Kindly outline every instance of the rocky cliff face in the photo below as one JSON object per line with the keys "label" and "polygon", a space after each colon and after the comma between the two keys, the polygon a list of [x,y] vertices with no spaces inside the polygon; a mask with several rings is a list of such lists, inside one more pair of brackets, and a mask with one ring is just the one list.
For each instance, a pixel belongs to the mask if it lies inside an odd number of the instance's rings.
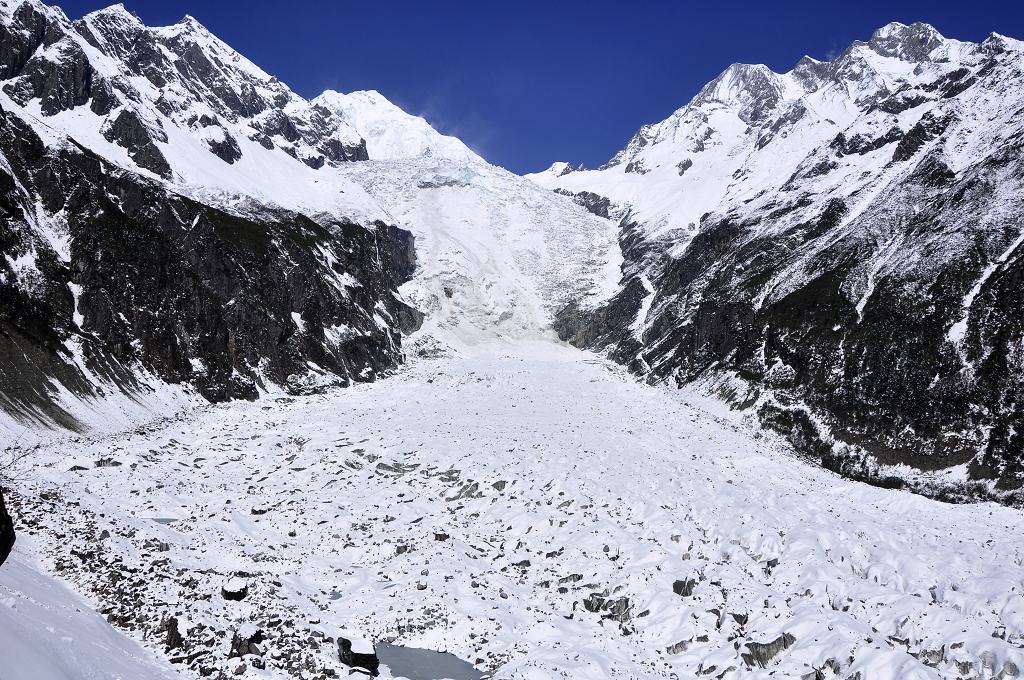
{"label": "rocky cliff face", "polygon": [[[142,366],[164,382],[193,384],[207,399],[253,398],[269,382],[295,391],[323,383],[368,380],[401,361],[400,332],[414,330],[420,316],[393,293],[411,274],[415,265],[413,238],[405,231],[380,223],[364,226],[273,209],[249,210],[244,216],[193,201],[151,181],[112,166],[84,149],[47,150],[33,131],[11,115],[2,116],[0,146],[10,168],[0,174],[4,187],[3,241],[8,259],[4,263],[3,366],[5,408],[27,416],[40,411],[63,425],[75,426],[53,401],[50,379],[72,392],[93,394],[95,378],[128,391],[140,387],[133,366]],[[66,233],[65,250],[40,238],[40,220],[59,221],[52,229]],[[32,267],[13,268],[12,262],[32,261]]]}
{"label": "rocky cliff face", "polygon": [[733,66],[665,122],[645,127],[603,170],[533,176],[537,181],[562,191],[603,195],[624,215],[620,239],[626,258],[622,288],[610,304],[594,309],[569,306],[558,321],[560,334],[577,345],[604,350],[651,380],[709,388],[788,437],[799,449],[840,473],[879,484],[909,487],[941,498],[962,499],[988,495],[1019,503],[1024,479],[1021,433],[1024,420],[1021,287],[1024,259],[1024,44],[994,34],[981,45],[947,40],[929,26],[893,24],[828,63],[806,58],[788,74],[776,74],[763,67]]}
{"label": "rocky cliff face", "polygon": [[[16,418],[77,429],[82,425],[69,404],[121,393],[137,398],[172,383],[214,401],[255,397],[262,388],[298,392],[373,378],[402,361],[401,335],[417,328],[422,316],[401,300],[396,289],[411,277],[416,265],[413,235],[386,222],[387,216],[358,188],[326,174],[333,165],[367,158],[366,143],[340,114],[302,100],[190,20],[164,29],[149,29],[118,5],[71,23],[59,10],[32,2],[3,3],[0,35],[0,303],[0,408]],[[324,192],[301,191],[318,180],[318,171],[327,183]],[[293,178],[292,184],[273,186],[276,176]]]}
{"label": "rocky cliff face", "polygon": [[9,555],[15,542],[15,533],[12,519],[7,510],[3,498],[2,491],[0,491],[0,566],[4,563]]}

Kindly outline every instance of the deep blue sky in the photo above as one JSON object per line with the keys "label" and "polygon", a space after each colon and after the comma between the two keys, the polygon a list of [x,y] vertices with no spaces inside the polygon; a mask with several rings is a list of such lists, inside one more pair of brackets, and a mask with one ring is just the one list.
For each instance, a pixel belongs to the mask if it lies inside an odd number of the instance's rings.
{"label": "deep blue sky", "polygon": [[[303,96],[311,97],[328,88],[344,91],[375,88],[409,112],[422,115],[443,132],[456,135],[491,161],[518,172],[540,170],[556,159],[596,166],[611,157],[643,123],[661,120],[692,97],[702,85],[733,62],[764,63],[776,70],[789,70],[803,54],[825,59],[889,21],[933,23],[945,36],[979,41],[993,31],[1024,39],[1024,3],[1019,0],[877,0],[750,2],[666,0],[662,2],[587,0],[572,2],[522,0],[517,2],[428,0],[339,2],[300,0],[125,0],[124,5],[151,25],[172,24],[187,13]],[[111,3],[100,0],[54,0],[73,18]]]}

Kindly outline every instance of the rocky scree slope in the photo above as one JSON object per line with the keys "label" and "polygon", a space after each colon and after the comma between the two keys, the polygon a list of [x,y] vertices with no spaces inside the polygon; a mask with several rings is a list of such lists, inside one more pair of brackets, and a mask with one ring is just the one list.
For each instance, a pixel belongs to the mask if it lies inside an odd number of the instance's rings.
{"label": "rocky scree slope", "polygon": [[664,122],[645,126],[607,165],[591,172],[560,163],[531,179],[621,218],[620,240],[626,259],[623,285],[610,303],[595,311],[567,307],[560,316],[559,333],[579,346],[604,350],[649,379],[709,389],[751,412],[823,464],[846,475],[956,500],[992,495],[1010,502],[1021,502],[1024,393],[1022,278],[1024,274],[1024,43],[994,34],[979,45],[947,39],[930,26],[890,24],[827,63],[807,58],[783,75],[758,65],[734,64]]}
{"label": "rocky scree slope", "polygon": [[387,217],[361,189],[323,171],[325,189],[313,192],[318,169],[367,158],[366,142],[343,116],[302,100],[187,18],[173,27],[151,29],[118,5],[72,22],[58,9],[29,1],[2,3],[0,34],[0,253],[0,407],[15,418],[79,429],[85,425],[75,405],[122,392],[143,403],[171,383],[192,386],[166,401],[182,404],[195,391],[210,400],[255,397],[261,389],[301,390],[370,379],[401,361],[401,333],[417,328],[421,318],[395,291],[415,269],[413,235],[384,221]]}

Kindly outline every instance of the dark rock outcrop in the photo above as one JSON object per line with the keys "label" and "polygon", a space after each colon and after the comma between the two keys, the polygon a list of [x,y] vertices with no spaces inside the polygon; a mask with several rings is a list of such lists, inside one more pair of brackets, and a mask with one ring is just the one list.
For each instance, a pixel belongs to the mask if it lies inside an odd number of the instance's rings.
{"label": "dark rock outcrop", "polygon": [[375,653],[362,653],[353,651],[353,643],[349,640],[343,637],[339,637],[338,642],[339,658],[342,663],[352,668],[360,668],[368,671],[370,675],[375,676],[379,675],[379,667],[380,663],[379,659]]}
{"label": "dark rock outcrop", "polygon": [[317,148],[327,159],[338,162],[370,160],[365,140],[360,140],[359,144],[353,145],[344,143],[337,139],[332,138],[325,141]]}
{"label": "dark rock outcrop", "polygon": [[232,164],[242,158],[242,152],[236,139],[227,131],[220,127],[220,138],[213,137],[206,142],[212,152],[228,164]]}
{"label": "dark rock outcrop", "polygon": [[9,556],[15,542],[15,534],[13,520],[9,514],[5,505],[2,490],[0,490],[0,566],[4,563]]}
{"label": "dark rock outcrop", "polygon": [[144,124],[136,113],[127,109],[121,111],[113,121],[103,132],[106,139],[126,149],[130,157],[142,168],[149,170],[162,177],[169,177],[172,172],[166,159],[154,142],[154,137],[158,137],[161,142],[167,142],[166,136],[160,132],[151,130]]}
{"label": "dark rock outcrop", "polygon": [[609,211],[611,208],[611,203],[609,199],[592,192],[587,191],[573,192],[561,189],[555,189],[555,192],[566,196],[591,213],[600,217],[609,218]]}

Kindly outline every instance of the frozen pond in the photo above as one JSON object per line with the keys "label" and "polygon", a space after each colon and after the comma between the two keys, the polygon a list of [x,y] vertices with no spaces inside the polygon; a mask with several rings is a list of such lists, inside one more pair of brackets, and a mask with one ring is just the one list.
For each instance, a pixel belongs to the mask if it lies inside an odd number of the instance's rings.
{"label": "frozen pond", "polygon": [[387,665],[393,676],[407,678],[411,680],[482,680],[485,676],[470,664],[451,654],[430,650],[379,643],[376,647],[376,653],[382,665]]}

